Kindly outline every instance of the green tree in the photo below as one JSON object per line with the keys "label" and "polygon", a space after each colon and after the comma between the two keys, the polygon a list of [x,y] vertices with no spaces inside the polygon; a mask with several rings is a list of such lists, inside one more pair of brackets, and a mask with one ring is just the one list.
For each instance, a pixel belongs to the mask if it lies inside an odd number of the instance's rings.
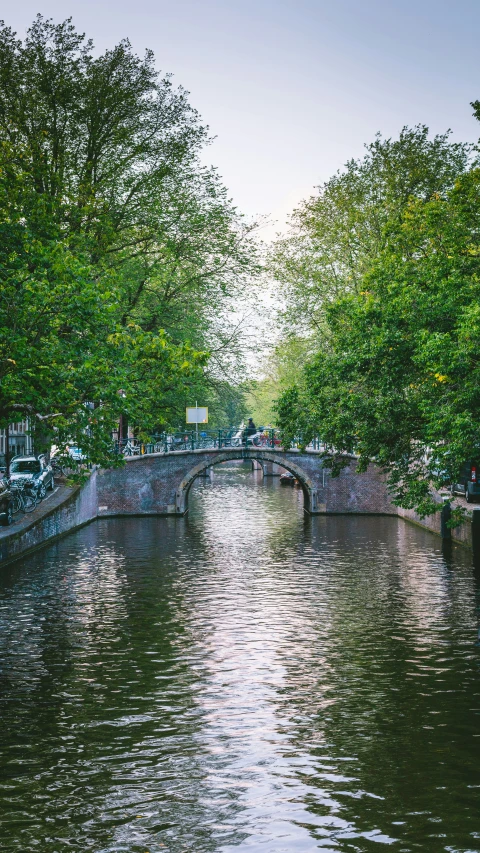
{"label": "green tree", "polygon": [[436,510],[430,483],[440,486],[454,479],[466,458],[480,458],[480,406],[478,365],[475,350],[479,313],[479,258],[480,172],[474,163],[470,169],[459,168],[456,178],[423,192],[411,193],[387,210],[378,247],[362,268],[354,287],[342,289],[322,305],[325,333],[314,357],[309,361],[299,382],[281,395],[278,405],[279,422],[289,437],[301,429],[305,440],[318,433],[329,447],[328,460],[335,472],[345,464],[345,454],[357,453],[361,469],[373,461],[386,469],[395,500],[404,507],[414,507],[422,514]]}
{"label": "green tree", "polygon": [[270,258],[270,268],[282,287],[286,305],[283,317],[288,333],[312,336],[321,341],[326,331],[323,321],[324,309],[335,299],[362,287],[363,277],[387,243],[387,224],[399,222],[411,198],[428,199],[435,193],[444,194],[468,168],[472,146],[449,141],[449,132],[429,139],[428,128],[422,125],[414,128],[403,128],[398,139],[384,139],[379,135],[368,145],[363,159],[349,161],[343,169],[318,188],[318,193],[305,201],[293,212],[288,233],[274,244]]}
{"label": "green tree", "polygon": [[300,381],[303,375],[303,369],[310,356],[314,354],[314,349],[311,338],[294,335],[289,335],[280,339],[266,359],[261,377],[248,382],[247,406],[256,423],[275,426],[277,422],[277,409],[276,402],[283,389],[291,386]]}
{"label": "green tree", "polygon": [[[126,41],[95,57],[92,43],[76,32],[70,20],[57,25],[38,16],[22,43],[6,25],[0,31],[0,226],[2,230],[0,316],[0,425],[26,414],[55,426],[59,438],[75,437],[98,460],[108,452],[112,424],[121,411],[146,430],[151,424],[176,422],[189,388],[207,385],[229,361],[221,356],[232,325],[229,314],[235,291],[257,267],[249,227],[236,212],[214,170],[200,166],[200,149],[208,142],[207,131],[188,102],[187,93],[156,73],[152,52],[139,59]],[[208,368],[207,349],[212,355],[213,370]]]}
{"label": "green tree", "polygon": [[[23,415],[56,430],[57,440],[75,439],[89,454],[92,461],[103,461],[110,452],[112,426],[125,407],[124,394],[128,388],[128,406],[133,417],[147,419],[152,401],[188,383],[201,369],[205,357],[185,345],[174,345],[160,329],[148,334],[133,324],[122,325],[117,322],[118,309],[114,277],[103,275],[98,278],[96,269],[85,256],[71,250],[65,241],[37,236],[43,210],[36,210],[34,234],[23,214],[24,180],[10,164],[4,143],[0,181],[0,422],[3,426]],[[51,217],[45,216],[45,230],[51,225]],[[93,415],[91,403],[98,407]]]}

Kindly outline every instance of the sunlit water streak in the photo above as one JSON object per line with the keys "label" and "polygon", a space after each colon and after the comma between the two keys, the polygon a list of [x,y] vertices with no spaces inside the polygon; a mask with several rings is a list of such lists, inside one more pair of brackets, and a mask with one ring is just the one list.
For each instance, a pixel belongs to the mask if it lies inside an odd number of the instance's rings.
{"label": "sunlit water streak", "polygon": [[393,518],[304,517],[300,492],[233,465],[192,489],[189,518],[104,520],[3,571],[0,583],[0,788],[1,850],[49,853],[76,851],[147,853],[218,851],[369,851],[386,844],[394,851],[480,853],[480,716],[477,587],[469,555],[460,549],[445,557],[439,539]]}

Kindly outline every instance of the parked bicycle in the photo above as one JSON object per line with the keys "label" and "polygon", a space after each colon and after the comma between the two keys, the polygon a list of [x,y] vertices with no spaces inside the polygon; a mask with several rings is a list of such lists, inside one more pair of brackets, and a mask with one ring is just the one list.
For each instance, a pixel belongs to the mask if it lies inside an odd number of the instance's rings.
{"label": "parked bicycle", "polygon": [[9,486],[12,496],[12,515],[16,515],[20,512],[32,512],[36,507],[39,500],[38,492],[34,486],[27,483],[23,483],[18,481],[9,481]]}
{"label": "parked bicycle", "polygon": [[124,456],[136,456],[141,454],[141,445],[134,440],[128,439],[122,450]]}
{"label": "parked bicycle", "polygon": [[68,477],[72,471],[72,467],[69,463],[69,461],[63,457],[56,456],[51,458],[50,462],[53,472],[55,478],[62,477]]}

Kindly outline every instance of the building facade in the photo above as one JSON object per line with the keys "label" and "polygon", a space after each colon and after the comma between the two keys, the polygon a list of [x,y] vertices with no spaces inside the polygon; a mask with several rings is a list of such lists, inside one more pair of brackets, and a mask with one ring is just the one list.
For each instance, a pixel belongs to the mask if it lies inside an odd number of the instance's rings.
{"label": "building facade", "polygon": [[[32,453],[33,449],[33,443],[31,435],[28,434],[29,426],[28,420],[19,422],[9,425],[9,447],[11,457],[18,455],[24,455]],[[4,458],[6,451],[6,429],[0,430],[0,457]]]}

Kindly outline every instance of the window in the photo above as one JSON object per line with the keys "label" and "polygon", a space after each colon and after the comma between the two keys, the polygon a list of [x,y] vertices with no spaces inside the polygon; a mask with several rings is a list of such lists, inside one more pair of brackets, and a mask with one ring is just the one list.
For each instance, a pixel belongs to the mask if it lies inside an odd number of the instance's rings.
{"label": "window", "polygon": [[33,460],[14,460],[11,465],[11,473],[30,473],[32,474],[39,473],[41,470],[40,462],[37,460],[31,459]]}

